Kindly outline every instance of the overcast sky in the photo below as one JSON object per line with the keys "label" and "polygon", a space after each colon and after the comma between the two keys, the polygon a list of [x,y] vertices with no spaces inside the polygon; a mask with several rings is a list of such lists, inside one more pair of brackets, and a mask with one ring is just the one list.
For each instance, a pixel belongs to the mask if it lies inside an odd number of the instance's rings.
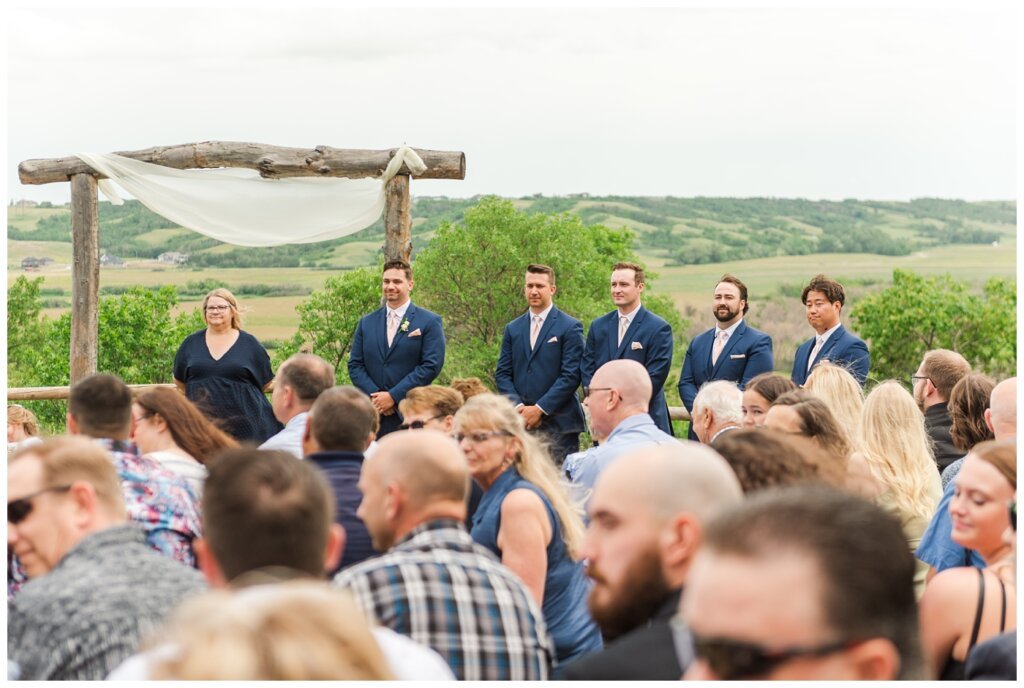
{"label": "overcast sky", "polygon": [[22,186],[17,180],[17,162],[85,151],[108,152],[208,140],[248,141],[296,147],[387,148],[402,144],[467,153],[465,181],[415,181],[413,194],[460,196],[588,193],[592,194],[901,199],[930,196],[976,199],[1016,198],[1016,17],[1011,9],[482,9],[224,9],[47,9],[8,11],[8,198],[68,201],[69,185]]}

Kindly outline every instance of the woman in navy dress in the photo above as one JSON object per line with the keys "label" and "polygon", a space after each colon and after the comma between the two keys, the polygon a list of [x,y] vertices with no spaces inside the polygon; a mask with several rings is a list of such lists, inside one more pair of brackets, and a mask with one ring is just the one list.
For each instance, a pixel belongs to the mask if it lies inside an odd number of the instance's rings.
{"label": "woman in navy dress", "polygon": [[274,377],[269,356],[261,344],[250,334],[241,330],[241,320],[236,299],[230,291],[221,288],[208,292],[203,302],[203,313],[207,328],[189,335],[180,346],[174,361],[174,382],[209,418],[220,424],[223,429],[238,440],[260,444],[281,430],[283,426],[275,418],[271,405],[264,394]]}
{"label": "woman in navy dress", "polygon": [[554,642],[558,665],[602,648],[601,635],[587,608],[589,582],[575,554],[581,543],[584,531],[580,510],[570,502],[568,491],[560,481],[555,465],[544,446],[526,430],[522,418],[507,398],[490,393],[473,396],[455,415],[455,436],[467,459],[470,475],[485,490],[472,520],[471,535],[476,542],[492,551],[503,563],[520,577],[541,607],[546,624]]}

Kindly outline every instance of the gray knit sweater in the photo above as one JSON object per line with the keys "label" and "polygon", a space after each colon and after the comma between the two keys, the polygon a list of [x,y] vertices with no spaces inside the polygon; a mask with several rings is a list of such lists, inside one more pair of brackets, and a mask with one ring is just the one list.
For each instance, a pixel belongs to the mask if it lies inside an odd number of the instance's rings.
{"label": "gray knit sweater", "polygon": [[19,664],[21,680],[103,680],[110,671],[135,652],[144,636],[157,628],[165,616],[188,594],[206,588],[199,572],[154,551],[146,545],[145,535],[137,525],[127,523],[89,535],[74,547],[49,573],[28,582],[9,604],[8,635],[8,659]]}

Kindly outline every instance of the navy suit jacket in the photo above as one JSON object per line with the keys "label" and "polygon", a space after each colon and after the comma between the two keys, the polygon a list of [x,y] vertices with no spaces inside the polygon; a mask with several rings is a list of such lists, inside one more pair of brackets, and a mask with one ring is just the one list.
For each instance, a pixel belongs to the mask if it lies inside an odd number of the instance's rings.
{"label": "navy suit jacket", "polygon": [[[431,384],[437,377],[443,365],[445,353],[445,340],[441,316],[410,304],[391,346],[387,345],[386,306],[363,317],[358,323],[352,343],[348,365],[350,378],[356,387],[368,394],[380,391],[388,391],[397,406],[410,389]],[[381,417],[381,435],[394,431],[403,422],[397,411],[393,414]],[[408,325],[404,332],[402,326],[406,321]],[[419,331],[419,336],[409,336]]]}
{"label": "navy suit jacket", "polygon": [[[769,335],[746,325],[742,320],[727,341],[715,365],[711,366],[711,355],[717,326],[697,335],[691,342],[686,353],[678,387],[679,394],[686,409],[692,413],[694,400],[701,386],[709,381],[726,380],[736,382],[742,390],[746,383],[756,375],[774,370],[772,341]],[[691,438],[695,438],[691,427]]]}
{"label": "navy suit jacket", "polygon": [[551,429],[560,433],[580,433],[584,428],[584,418],[576,392],[580,384],[580,363],[584,347],[583,330],[581,322],[556,308],[552,307],[540,330],[535,348],[530,349],[530,333],[532,325],[532,315],[530,311],[508,323],[504,331],[495,377],[498,392],[507,396],[516,404],[539,405],[546,414],[541,421],[541,429]]}
{"label": "navy suit jacket", "polygon": [[[846,330],[841,324],[838,329],[830,336],[814,360],[813,366],[824,360],[845,368],[856,378],[860,385],[864,386],[870,367],[870,353],[864,341]],[[812,337],[798,348],[791,378],[798,385],[803,385],[809,373],[808,360],[816,338]]]}
{"label": "navy suit jacket", "polygon": [[663,319],[648,310],[641,305],[624,336],[621,344],[617,344],[619,323],[619,314],[617,310],[595,319],[592,323],[588,333],[581,364],[582,384],[587,387],[598,368],[611,360],[626,359],[634,360],[645,366],[651,379],[653,391],[648,411],[658,428],[667,433],[672,434],[667,405],[664,396],[663,388],[671,366],[673,350],[673,340],[671,326]]}

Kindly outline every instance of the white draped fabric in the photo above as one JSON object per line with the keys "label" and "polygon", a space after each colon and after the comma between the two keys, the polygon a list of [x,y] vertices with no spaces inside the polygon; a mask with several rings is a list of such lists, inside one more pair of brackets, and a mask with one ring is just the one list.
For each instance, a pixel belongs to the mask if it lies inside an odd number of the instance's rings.
{"label": "white draped fabric", "polygon": [[112,154],[78,153],[79,158],[110,179],[99,180],[100,191],[115,205],[124,204],[114,185],[121,187],[154,212],[175,223],[225,243],[252,247],[317,242],[346,236],[372,225],[382,214],[385,204],[385,185],[398,171],[404,162],[413,173],[421,173],[427,168],[414,150],[402,146],[388,165],[382,178],[359,179],[299,177],[279,179],[264,179],[254,170],[237,168],[177,170]]}

